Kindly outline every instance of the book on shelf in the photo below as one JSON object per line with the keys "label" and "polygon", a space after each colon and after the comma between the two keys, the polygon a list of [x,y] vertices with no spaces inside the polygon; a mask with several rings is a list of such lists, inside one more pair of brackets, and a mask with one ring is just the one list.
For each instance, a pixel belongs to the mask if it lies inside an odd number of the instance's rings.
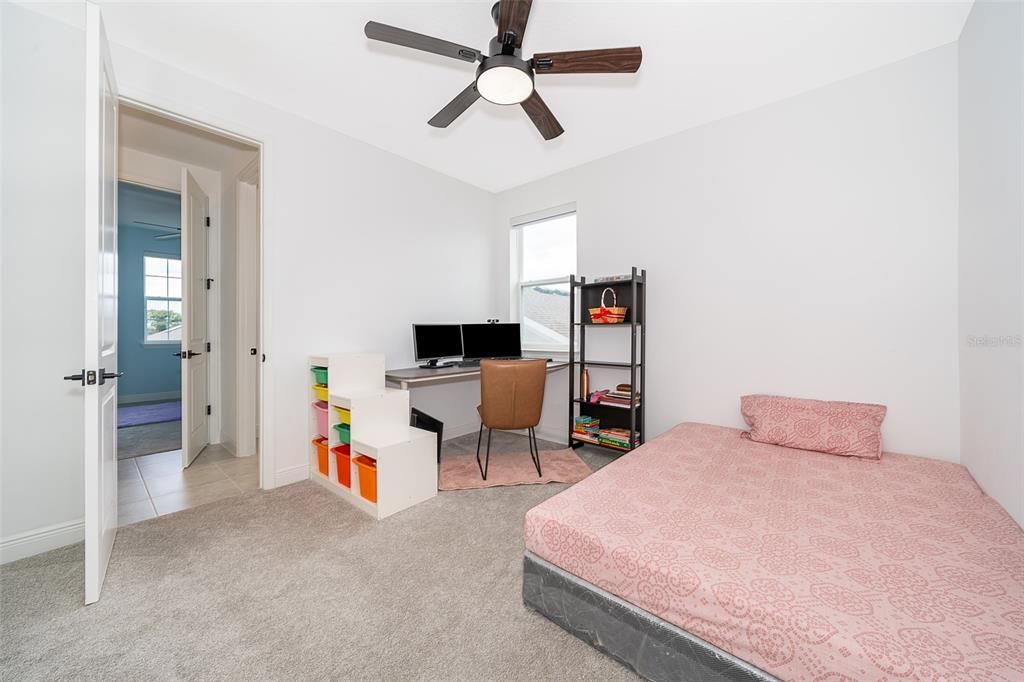
{"label": "book on shelf", "polygon": [[598,431],[598,441],[603,444],[613,445],[619,447],[630,448],[630,430],[619,428],[605,428]]}
{"label": "book on shelf", "polygon": [[[608,389],[592,392],[588,398],[588,402],[595,404],[611,405],[621,407],[631,407],[634,397],[632,393],[627,390],[620,390],[621,386],[614,389]],[[641,397],[639,393],[634,396],[639,407]]]}
{"label": "book on shelf", "polygon": [[632,280],[632,274],[627,275],[617,275],[596,277],[591,280],[594,284],[601,283],[628,282]]}

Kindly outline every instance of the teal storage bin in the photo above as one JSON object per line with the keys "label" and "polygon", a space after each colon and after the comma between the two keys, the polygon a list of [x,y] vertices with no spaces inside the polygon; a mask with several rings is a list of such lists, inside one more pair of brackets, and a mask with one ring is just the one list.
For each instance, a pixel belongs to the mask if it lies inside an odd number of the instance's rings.
{"label": "teal storage bin", "polygon": [[315,377],[315,383],[323,385],[328,385],[328,372],[327,368],[315,366],[310,368]]}
{"label": "teal storage bin", "polygon": [[334,425],[333,428],[337,431],[339,440],[343,444],[350,444],[351,440],[350,431],[350,425],[340,423]]}

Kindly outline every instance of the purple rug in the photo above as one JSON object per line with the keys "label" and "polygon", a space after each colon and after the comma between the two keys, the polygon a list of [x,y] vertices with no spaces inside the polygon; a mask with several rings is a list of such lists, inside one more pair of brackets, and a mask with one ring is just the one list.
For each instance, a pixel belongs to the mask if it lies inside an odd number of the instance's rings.
{"label": "purple rug", "polygon": [[118,406],[118,428],[122,428],[136,426],[177,421],[181,420],[182,402],[180,400],[166,402],[145,404]]}

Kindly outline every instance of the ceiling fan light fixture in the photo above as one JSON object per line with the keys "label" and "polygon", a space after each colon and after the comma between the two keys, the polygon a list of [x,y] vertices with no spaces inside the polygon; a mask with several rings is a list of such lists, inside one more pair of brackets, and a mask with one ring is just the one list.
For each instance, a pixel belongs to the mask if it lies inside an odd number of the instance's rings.
{"label": "ceiling fan light fixture", "polygon": [[512,105],[521,103],[530,97],[534,89],[534,83],[532,71],[526,62],[510,55],[496,55],[486,59],[479,68],[476,83],[478,94],[491,103],[502,105]]}

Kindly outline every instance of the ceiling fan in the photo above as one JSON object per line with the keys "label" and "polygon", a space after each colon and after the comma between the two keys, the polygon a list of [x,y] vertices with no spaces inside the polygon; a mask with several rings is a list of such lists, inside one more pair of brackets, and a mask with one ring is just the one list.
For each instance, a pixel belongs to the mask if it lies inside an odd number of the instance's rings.
{"label": "ceiling fan", "polygon": [[137,220],[133,220],[134,224],[142,225],[147,227],[168,230],[169,233],[160,235],[153,238],[155,240],[166,240],[181,239],[181,228],[179,227]]}
{"label": "ceiling fan", "polygon": [[522,58],[521,49],[532,0],[500,0],[490,10],[497,27],[497,34],[490,41],[487,55],[475,49],[440,39],[372,21],[365,25],[365,35],[371,39],[404,46],[472,63],[480,61],[475,80],[427,122],[433,127],[445,128],[481,97],[490,102],[501,105],[520,104],[545,139],[552,140],[565,131],[534,88],[535,74],[632,73],[637,72],[642,60],[641,47],[537,53],[529,61]]}

